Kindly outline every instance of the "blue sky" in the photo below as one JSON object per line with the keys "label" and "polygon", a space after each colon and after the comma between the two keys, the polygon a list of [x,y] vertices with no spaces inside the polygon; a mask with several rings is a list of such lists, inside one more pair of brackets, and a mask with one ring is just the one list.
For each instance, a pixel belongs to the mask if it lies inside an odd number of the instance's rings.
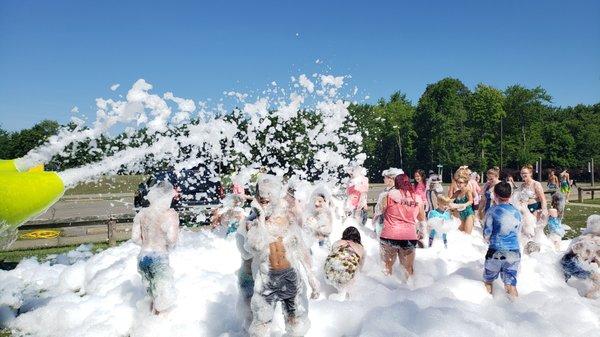
{"label": "blue sky", "polygon": [[459,78],[471,88],[481,82],[501,88],[517,83],[530,87],[541,85],[553,96],[556,106],[600,102],[600,1],[594,1],[363,1],[212,1],[49,1],[3,0],[0,4],[0,123],[4,129],[16,130],[30,126],[45,118],[66,122],[71,115],[71,107],[78,106],[81,113],[94,116],[94,98],[115,96],[108,86],[114,83],[122,84],[117,93],[122,93],[140,77],[154,85],[156,92],[173,91],[176,96],[196,99],[219,98],[223,91],[235,90],[243,92],[266,88],[271,81],[287,83],[290,76],[314,72],[352,75],[351,84],[359,87],[359,97],[371,96],[369,101],[388,96],[396,90],[404,91],[415,104],[427,85],[448,76]]}

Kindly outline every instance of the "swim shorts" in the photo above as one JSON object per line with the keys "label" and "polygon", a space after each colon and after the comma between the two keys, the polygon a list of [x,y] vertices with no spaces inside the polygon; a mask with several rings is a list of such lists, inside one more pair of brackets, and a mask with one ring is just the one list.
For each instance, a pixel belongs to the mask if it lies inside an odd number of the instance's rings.
{"label": "swim shorts", "polygon": [[268,275],[269,279],[263,289],[260,293],[269,305],[273,305],[278,301],[282,301],[282,308],[289,317],[295,317],[296,305],[296,296],[299,289],[297,272],[292,268],[289,268],[281,270],[271,270]]}
{"label": "swim shorts", "polygon": [[485,258],[483,279],[487,283],[491,283],[500,275],[502,280],[505,285],[509,285],[516,286],[518,270],[520,263],[521,254],[520,254],[519,250],[497,251],[492,249],[488,249]]}
{"label": "swim shorts", "polygon": [[577,257],[573,252],[568,252],[570,253],[565,254],[561,260],[561,264],[563,271],[564,276],[566,282],[573,276],[580,279],[586,279],[591,276],[591,272],[586,270],[582,268],[581,264]]}

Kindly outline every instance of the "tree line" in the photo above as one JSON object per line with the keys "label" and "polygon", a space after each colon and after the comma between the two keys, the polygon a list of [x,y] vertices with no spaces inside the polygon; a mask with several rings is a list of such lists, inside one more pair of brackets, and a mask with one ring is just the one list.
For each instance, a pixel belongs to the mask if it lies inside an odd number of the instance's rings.
{"label": "tree line", "polygon": [[450,173],[462,165],[468,165],[475,171],[482,172],[496,165],[513,174],[524,163],[534,164],[541,158],[544,178],[548,168],[568,169],[577,180],[589,180],[588,163],[592,157],[597,164],[600,157],[600,104],[586,105],[582,104],[572,107],[557,107],[552,104],[552,96],[542,87],[529,88],[519,85],[512,85],[503,90],[484,84],[478,84],[472,91],[457,78],[445,78],[435,83],[429,84],[415,106],[402,92],[396,92],[387,99],[380,99],[377,104],[362,104],[350,106],[351,112],[355,118],[364,138],[363,145],[368,158],[366,164],[370,178],[379,181],[381,171],[389,166],[400,167],[409,172],[420,169],[437,171],[438,165],[443,165],[445,180],[449,179]]}
{"label": "tree line", "polygon": [[[600,103],[589,105],[580,104],[573,107],[558,107],[553,105],[551,95],[543,87],[528,88],[515,84],[502,90],[486,84],[478,84],[472,91],[456,78],[445,78],[435,83],[429,84],[415,105],[401,92],[395,92],[387,99],[381,99],[375,104],[352,104],[349,108],[353,121],[363,137],[362,150],[367,156],[365,163],[371,181],[381,181],[380,172],[389,167],[402,167],[407,173],[419,169],[436,171],[442,164],[446,182],[452,171],[462,165],[468,165],[475,171],[482,172],[493,165],[516,172],[523,163],[533,164],[541,158],[543,168],[568,169],[577,180],[589,180],[588,163],[593,157],[597,164],[600,160]],[[124,148],[153,142],[143,129],[133,133],[123,133],[111,138],[103,136],[96,140],[73,144],[49,163],[48,169],[61,170],[93,162]],[[54,121],[45,120],[28,129],[10,133],[0,128],[0,158],[17,158],[43,143],[48,137],[57,133],[61,125]],[[280,132],[281,140],[293,138],[298,140],[291,153],[274,153],[281,160],[298,161],[299,157],[309,165],[312,153],[297,153],[308,151],[302,140],[303,123],[285,123]],[[302,112],[301,118],[312,119],[310,112]],[[233,113],[227,118],[236,119],[241,117]],[[256,155],[266,153],[257,147]],[[270,159],[266,156],[260,160],[268,163]],[[351,149],[358,154],[361,149]]]}

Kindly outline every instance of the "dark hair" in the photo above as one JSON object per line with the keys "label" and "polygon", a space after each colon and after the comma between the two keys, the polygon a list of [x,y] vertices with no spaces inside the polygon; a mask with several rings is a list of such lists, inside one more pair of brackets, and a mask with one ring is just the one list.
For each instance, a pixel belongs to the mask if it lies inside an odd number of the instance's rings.
{"label": "dark hair", "polygon": [[410,182],[410,178],[405,174],[404,173],[395,177],[394,181],[395,185],[395,189],[401,190],[407,192],[407,191],[411,193],[413,195],[414,191],[413,187]]}
{"label": "dark hair", "polygon": [[502,181],[495,185],[494,189],[494,193],[499,197],[503,199],[505,199],[510,198],[510,197],[512,193],[512,188],[511,186],[508,182]]}
{"label": "dark hair", "polygon": [[326,202],[327,200],[327,199],[324,193],[318,193],[314,196],[319,197],[323,198]]}
{"label": "dark hair", "polygon": [[342,240],[346,240],[355,242],[356,243],[361,244],[361,237],[360,233],[357,228],[353,226],[348,226],[344,231],[342,235]]}
{"label": "dark hair", "polygon": [[[426,185],[426,181],[425,183],[426,178],[424,170],[420,169],[418,169],[413,173],[418,174],[419,174],[421,178],[421,184],[422,184]],[[418,183],[415,178],[414,187],[416,188],[418,185]]]}
{"label": "dark hair", "polygon": [[501,170],[500,173],[500,180],[505,182],[508,181],[508,178],[513,176],[512,175],[512,174],[506,170]]}

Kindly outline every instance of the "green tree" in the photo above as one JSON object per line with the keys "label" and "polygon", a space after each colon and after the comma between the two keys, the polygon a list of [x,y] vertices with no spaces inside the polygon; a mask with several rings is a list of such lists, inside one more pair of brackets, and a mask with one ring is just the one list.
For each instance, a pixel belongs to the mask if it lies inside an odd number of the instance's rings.
{"label": "green tree", "polygon": [[452,78],[446,78],[433,84],[428,85],[425,91],[419,100],[416,110],[414,122],[414,128],[417,132],[416,147],[416,157],[419,164],[425,169],[432,168],[439,163],[452,169],[462,165],[472,163],[474,159],[473,140],[467,122],[468,118],[467,107],[470,95],[470,91],[460,80]]}
{"label": "green tree", "polygon": [[388,102],[382,99],[375,107],[373,111],[374,122],[376,122],[377,126],[373,133],[377,135],[378,137],[374,151],[371,155],[378,165],[374,166],[372,174],[377,181],[381,180],[381,171],[390,167],[401,167],[405,169],[411,168],[415,161],[414,140],[417,134],[413,128],[413,122],[415,109],[405,95],[398,91],[391,95]]}
{"label": "green tree", "polygon": [[[368,156],[364,165],[368,172],[368,176],[371,181],[378,181],[381,179],[380,174],[381,167],[385,165],[382,161],[383,156],[388,154],[394,143],[386,144],[384,139],[383,132],[384,123],[382,119],[375,114],[376,106],[368,104],[351,104],[348,109],[363,139],[362,143],[364,152]],[[386,146],[386,150],[383,154],[379,151],[382,146]],[[385,105],[385,101],[382,98],[378,104]]]}
{"label": "green tree", "polygon": [[538,87],[529,89],[519,85],[514,85],[508,87],[505,91],[505,103],[504,108],[506,112],[504,127],[506,138],[505,156],[509,165],[516,167],[524,163],[531,163],[537,160],[544,151],[544,142],[542,136],[543,126],[551,109],[548,105],[551,101],[551,97],[544,88]]}
{"label": "green tree", "polygon": [[9,148],[11,141],[11,135],[5,130],[0,127],[0,159],[11,159],[9,156],[10,153]]}
{"label": "green tree", "polygon": [[504,109],[504,94],[500,90],[484,84],[478,84],[474,92],[470,97],[468,108],[469,115],[468,122],[471,130],[477,156],[472,166],[478,171],[482,171],[492,166],[500,166],[500,136],[499,131],[501,119],[506,116]]}
{"label": "green tree", "polygon": [[575,148],[573,151],[573,160],[567,167],[579,167],[586,168],[589,161],[593,157],[595,162],[600,162],[600,104],[590,105],[580,104],[574,107],[569,107],[562,109],[557,109],[552,118],[565,126],[568,133],[574,138],[575,144]]}
{"label": "green tree", "polygon": [[567,168],[574,164],[575,152],[575,140],[564,123],[557,121],[552,121],[544,125],[542,136],[545,144],[544,151],[545,166]]}
{"label": "green tree", "polygon": [[43,144],[51,136],[57,134],[60,125],[55,121],[45,120],[28,129],[24,129],[18,132],[12,134],[10,143],[7,154],[9,158],[16,158],[21,157],[28,153],[32,149]]}

